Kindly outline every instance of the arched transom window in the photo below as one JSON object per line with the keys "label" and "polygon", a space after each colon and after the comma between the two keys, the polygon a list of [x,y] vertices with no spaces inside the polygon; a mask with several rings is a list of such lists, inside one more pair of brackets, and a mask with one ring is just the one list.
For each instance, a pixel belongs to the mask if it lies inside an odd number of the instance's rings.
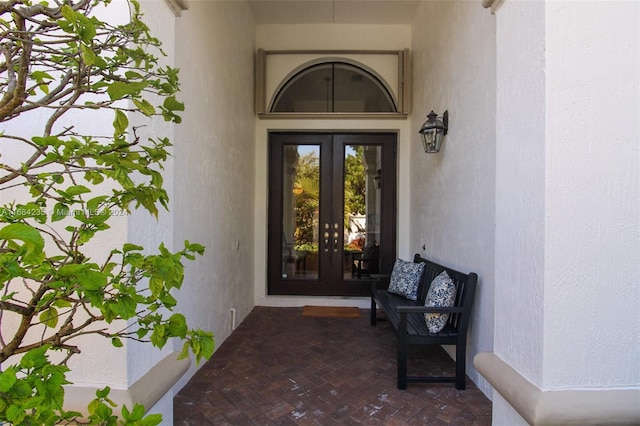
{"label": "arched transom window", "polygon": [[255,111],[260,119],[281,118],[295,119],[322,118],[332,119],[347,118],[377,119],[384,118],[407,118],[410,112],[411,98],[411,64],[409,50],[264,50],[259,48],[256,52],[255,71]]}
{"label": "arched transom window", "polygon": [[334,61],[310,65],[295,73],[281,85],[275,96],[270,109],[271,113],[398,113],[398,108],[391,92],[380,77],[360,66],[342,61]]}

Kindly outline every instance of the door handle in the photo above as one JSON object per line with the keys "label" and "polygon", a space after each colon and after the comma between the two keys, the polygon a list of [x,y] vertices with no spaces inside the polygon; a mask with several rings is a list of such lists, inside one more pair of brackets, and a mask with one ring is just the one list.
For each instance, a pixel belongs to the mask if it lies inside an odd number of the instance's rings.
{"label": "door handle", "polygon": [[329,251],[329,247],[330,243],[329,240],[330,236],[329,229],[330,227],[328,223],[325,223],[324,228],[325,230],[323,234],[324,240],[324,251],[327,252]]}
{"label": "door handle", "polygon": [[338,228],[339,230],[339,225],[338,223],[334,223],[333,227],[334,227],[333,237],[334,253],[337,253],[338,251],[338,245],[339,235]]}

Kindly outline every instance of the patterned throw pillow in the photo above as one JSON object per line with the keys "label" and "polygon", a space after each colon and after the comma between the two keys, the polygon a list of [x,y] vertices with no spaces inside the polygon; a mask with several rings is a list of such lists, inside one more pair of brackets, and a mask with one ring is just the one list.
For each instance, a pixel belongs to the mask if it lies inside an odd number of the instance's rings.
{"label": "patterned throw pillow", "polygon": [[394,265],[391,276],[388,292],[400,295],[410,300],[416,301],[418,288],[425,266],[423,262],[416,263],[397,259]]}
{"label": "patterned throw pillow", "polygon": [[[425,302],[425,307],[450,307],[454,306],[456,293],[456,287],[446,271],[442,271],[432,282],[429,288]],[[426,323],[430,333],[439,333],[445,326],[449,318],[449,314],[430,313],[424,313]]]}

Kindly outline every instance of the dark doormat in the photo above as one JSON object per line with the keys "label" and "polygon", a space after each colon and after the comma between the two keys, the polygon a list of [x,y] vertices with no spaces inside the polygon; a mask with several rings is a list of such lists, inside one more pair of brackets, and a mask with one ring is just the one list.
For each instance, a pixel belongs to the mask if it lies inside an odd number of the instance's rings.
{"label": "dark doormat", "polygon": [[308,305],[303,307],[303,317],[313,317],[336,318],[360,318],[360,311],[358,307],[341,307],[319,306],[314,306]]}

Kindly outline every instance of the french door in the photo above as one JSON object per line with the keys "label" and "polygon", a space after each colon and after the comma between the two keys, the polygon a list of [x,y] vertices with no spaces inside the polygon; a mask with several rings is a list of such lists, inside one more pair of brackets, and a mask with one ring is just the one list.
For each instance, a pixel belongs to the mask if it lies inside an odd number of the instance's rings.
{"label": "french door", "polygon": [[269,134],[269,166],[268,273],[268,294],[286,295],[364,296],[370,293],[371,273],[390,273],[396,254],[396,133],[390,133],[286,133],[274,132]]}

